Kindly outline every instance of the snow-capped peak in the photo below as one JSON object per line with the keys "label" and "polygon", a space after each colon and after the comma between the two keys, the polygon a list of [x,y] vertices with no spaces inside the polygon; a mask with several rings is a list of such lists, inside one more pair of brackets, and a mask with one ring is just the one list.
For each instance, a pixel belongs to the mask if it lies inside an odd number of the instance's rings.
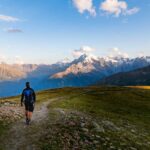
{"label": "snow-capped peak", "polygon": [[90,62],[94,60],[96,60],[94,61],[98,60],[98,57],[94,55],[90,54],[86,54],[85,60],[87,61],[91,61]]}
{"label": "snow-capped peak", "polygon": [[116,63],[120,64],[127,61],[128,60],[130,59],[126,57],[116,57],[118,56],[114,57],[107,56],[103,58],[105,59],[104,60],[107,62]]}
{"label": "snow-capped peak", "polygon": [[82,55],[77,59],[74,60],[73,63],[77,63],[81,62],[88,63],[92,63],[94,61],[98,61],[99,60],[98,57],[94,56],[96,55],[89,54],[86,54]]}
{"label": "snow-capped peak", "polygon": [[143,57],[138,57],[145,60],[148,62],[150,62],[150,56],[141,56]]}
{"label": "snow-capped peak", "polygon": [[111,57],[106,56],[108,57],[103,57],[103,59],[107,62],[117,63],[119,61]]}

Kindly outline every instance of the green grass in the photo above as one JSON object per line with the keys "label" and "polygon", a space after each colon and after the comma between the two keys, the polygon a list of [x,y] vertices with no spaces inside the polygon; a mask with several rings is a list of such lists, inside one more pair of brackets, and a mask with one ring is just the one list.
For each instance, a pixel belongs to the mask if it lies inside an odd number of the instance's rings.
{"label": "green grass", "polygon": [[[50,90],[40,91],[42,92],[37,92],[37,103],[47,101],[47,100],[60,98],[60,100],[58,100],[54,101],[51,105],[51,107],[55,108],[55,107],[67,109],[72,109],[84,112],[97,117],[106,117],[116,120],[114,119],[119,119],[128,120],[134,123],[136,123],[144,125],[145,127],[149,127],[150,121],[150,90],[138,89],[127,88],[121,87],[90,87],[86,88],[66,88]],[[6,101],[20,103],[20,96],[16,96],[18,97],[11,97],[4,100]]]}
{"label": "green grass", "polygon": [[[150,121],[150,91],[146,90],[136,89],[125,88],[115,87],[110,88],[104,87],[103,88],[91,87],[92,88],[77,89],[73,89],[73,90],[70,97],[70,95],[63,100],[59,101],[54,101],[51,105],[51,107],[57,107],[67,109],[72,109],[77,110],[88,113],[88,114],[99,117],[107,117],[111,119],[118,120],[120,119],[127,120],[140,125],[140,124],[150,129],[149,127]],[[64,90],[65,93],[68,92]]]}
{"label": "green grass", "polygon": [[[149,149],[150,145],[145,142],[150,141],[150,90],[146,89],[133,88],[127,87],[86,87],[84,88],[67,88],[48,90],[37,92],[37,102],[39,104],[48,100],[52,100],[49,106],[50,111],[56,108],[64,109],[62,110],[67,111],[75,111],[80,112],[89,116],[94,120],[101,122],[101,120],[108,120],[114,123],[118,127],[122,127],[123,130],[116,132],[112,131],[108,129],[105,133],[100,133],[100,137],[109,137],[111,141],[106,144],[113,143],[116,147],[120,147],[124,149],[128,149],[128,146],[136,147],[138,149]],[[48,128],[56,130],[57,134],[64,132],[61,129],[65,128],[65,132],[70,132],[75,129],[71,128],[67,124],[63,125],[60,121],[59,126],[55,125],[55,127],[48,124],[46,130],[47,135],[51,135],[51,131],[50,133]],[[20,96],[16,97],[12,97],[4,100],[9,101],[20,103]],[[59,139],[59,136],[52,132],[55,139],[50,139],[55,141],[56,140],[60,141],[63,139]],[[5,130],[4,124],[0,122],[0,133]],[[46,150],[51,146],[44,140],[44,146]],[[53,143],[58,150],[60,148],[57,147],[57,143]],[[141,143],[146,145],[139,146],[137,143]],[[134,133],[130,132],[133,128],[136,132]],[[104,150],[108,148],[107,145],[101,148],[105,149]],[[122,146],[121,143],[127,144]],[[52,119],[51,115],[49,119]],[[47,137],[46,135],[45,137],[48,141]],[[100,144],[103,144],[102,140]],[[92,134],[97,134],[96,132]]]}
{"label": "green grass", "polygon": [[[66,89],[60,90],[67,96],[62,99],[57,101],[52,102],[49,107],[50,109],[55,108],[60,108],[66,110],[73,110],[82,112],[87,115],[91,117],[99,122],[102,120],[108,120],[112,122],[117,126],[122,128],[122,130],[117,132],[106,129],[106,132],[100,134],[100,137],[108,137],[111,139],[106,146],[102,146],[102,149],[108,149],[111,142],[115,147],[119,147],[123,149],[129,149],[129,147],[134,147],[138,149],[149,149],[150,145],[147,144],[150,139],[150,90],[139,89],[135,89],[123,87],[89,87],[87,88],[82,88]],[[67,132],[71,132],[69,129],[69,127]],[[131,132],[135,130],[135,134]],[[142,142],[142,145],[137,144]],[[103,141],[101,144],[104,145]],[[62,132],[60,128],[60,133]],[[96,132],[92,134],[97,134]]]}

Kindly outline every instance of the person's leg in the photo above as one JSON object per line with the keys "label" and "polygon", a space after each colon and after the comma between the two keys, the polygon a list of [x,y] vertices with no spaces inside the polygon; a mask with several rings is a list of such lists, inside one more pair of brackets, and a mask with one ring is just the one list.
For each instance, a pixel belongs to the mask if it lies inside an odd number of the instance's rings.
{"label": "person's leg", "polygon": [[26,119],[28,119],[28,111],[26,109],[25,112]]}
{"label": "person's leg", "polygon": [[29,108],[29,123],[31,120],[34,108],[34,105],[31,104]]}
{"label": "person's leg", "polygon": [[28,105],[29,104],[25,103],[25,114],[26,120],[26,124],[28,124],[28,117],[29,119],[28,110]]}
{"label": "person's leg", "polygon": [[26,124],[29,125],[30,119],[30,113],[28,109],[26,112]]}
{"label": "person's leg", "polygon": [[33,112],[29,111],[29,119],[31,122],[32,114],[32,113]]}

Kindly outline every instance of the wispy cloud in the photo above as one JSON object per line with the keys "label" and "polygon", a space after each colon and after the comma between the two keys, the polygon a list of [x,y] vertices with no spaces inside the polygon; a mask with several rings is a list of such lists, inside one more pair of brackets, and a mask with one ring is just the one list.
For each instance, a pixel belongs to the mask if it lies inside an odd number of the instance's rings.
{"label": "wispy cloud", "polygon": [[111,57],[116,57],[127,58],[130,56],[125,52],[124,52],[120,49],[117,47],[115,47],[111,49],[110,48],[108,56]]}
{"label": "wispy cloud", "polygon": [[127,10],[124,15],[132,15],[138,13],[140,9],[136,7],[133,8],[128,10]]}
{"label": "wispy cloud", "polygon": [[91,16],[96,16],[96,12],[95,8],[93,4],[93,0],[72,0],[74,5],[78,10],[78,12],[82,14],[87,11],[87,13],[88,11]]}
{"label": "wispy cloud", "polygon": [[10,29],[5,29],[6,32],[11,33],[22,33],[23,31],[23,30],[16,28],[8,28]]}
{"label": "wispy cloud", "polygon": [[11,22],[15,22],[20,21],[20,19],[15,17],[5,15],[1,14],[0,15],[0,21]]}
{"label": "wispy cloud", "polygon": [[24,64],[24,62],[21,56],[20,56],[6,57],[5,55],[1,54],[0,55],[0,63],[14,64]]}
{"label": "wispy cloud", "polygon": [[24,62],[21,56],[15,56],[14,61],[15,64],[24,64]]}
{"label": "wispy cloud", "polygon": [[89,46],[82,46],[80,49],[76,50],[74,50],[72,54],[73,54],[73,57],[77,58],[84,54],[88,54],[94,51],[95,51],[95,49]]}
{"label": "wispy cloud", "polygon": [[6,56],[2,54],[0,54],[0,63],[4,62],[6,60]]}
{"label": "wispy cloud", "polygon": [[103,1],[100,5],[100,9],[106,13],[107,14],[111,14],[115,16],[115,17],[119,17],[121,15],[132,15],[138,12],[139,12],[140,9],[136,7],[129,9],[128,6],[127,2],[123,0],[107,0]]}

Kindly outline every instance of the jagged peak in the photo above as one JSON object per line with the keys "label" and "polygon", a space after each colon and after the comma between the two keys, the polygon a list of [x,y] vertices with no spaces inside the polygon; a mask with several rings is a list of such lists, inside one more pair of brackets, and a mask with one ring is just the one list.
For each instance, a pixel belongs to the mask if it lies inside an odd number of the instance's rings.
{"label": "jagged peak", "polygon": [[73,61],[73,63],[86,62],[92,63],[93,61],[97,61],[100,59],[98,57],[92,54],[84,54],[82,55],[78,58]]}

